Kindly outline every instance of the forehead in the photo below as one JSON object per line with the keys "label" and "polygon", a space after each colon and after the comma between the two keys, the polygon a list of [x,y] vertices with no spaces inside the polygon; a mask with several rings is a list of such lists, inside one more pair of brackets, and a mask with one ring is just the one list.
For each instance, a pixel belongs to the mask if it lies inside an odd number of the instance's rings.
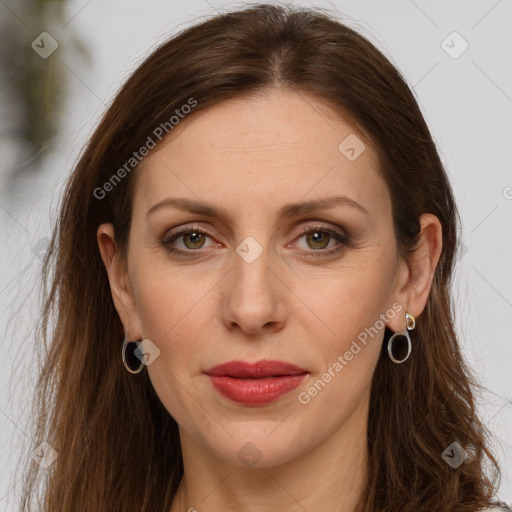
{"label": "forehead", "polygon": [[378,159],[374,150],[359,137],[352,126],[324,104],[301,94],[289,92],[275,92],[264,96],[255,96],[230,100],[185,118],[172,131],[162,145],[146,157],[139,177],[134,208],[140,207],[145,209],[169,195],[193,198],[210,203],[230,205],[235,208],[266,207],[270,211],[286,202],[343,194],[375,210],[386,200],[386,187],[378,172]]}

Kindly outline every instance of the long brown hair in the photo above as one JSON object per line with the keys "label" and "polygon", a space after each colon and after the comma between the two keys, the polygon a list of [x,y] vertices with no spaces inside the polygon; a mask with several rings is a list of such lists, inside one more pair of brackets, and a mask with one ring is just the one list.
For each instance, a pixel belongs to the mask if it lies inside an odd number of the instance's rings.
{"label": "long brown hair", "polygon": [[[145,371],[134,377],[121,364],[120,349],[124,331],[112,301],[107,275],[97,246],[96,229],[102,222],[113,222],[119,251],[126,257],[134,185],[140,165],[125,166],[160,125],[170,130],[169,119],[193,98],[196,104],[189,115],[232,98],[282,88],[322,101],[348,120],[379,156],[380,170],[391,193],[393,221],[399,253],[406,260],[418,241],[420,214],[427,212],[437,216],[442,226],[442,251],[426,306],[411,336],[415,350],[405,365],[394,365],[384,353],[377,364],[372,384],[368,431],[369,475],[358,509],[370,512],[421,512],[476,511],[493,503],[499,471],[488,445],[488,433],[475,414],[474,389],[477,385],[463,361],[456,336],[450,290],[460,222],[448,178],[416,100],[400,73],[370,41],[322,9],[261,4],[218,15],[184,30],[157,48],[131,75],[108,108],[71,175],[60,206],[60,214],[43,267],[44,299],[39,331],[46,349],[35,401],[37,417],[35,446],[46,440],[57,452],[57,460],[45,471],[34,462],[27,465],[22,511],[28,511],[35,500],[44,511],[168,511],[183,473],[178,427],[158,398]],[[471,456],[454,469],[440,455],[453,442],[458,442]],[[486,462],[495,468],[493,479],[484,472]],[[111,177],[124,166],[123,178],[113,182]]]}

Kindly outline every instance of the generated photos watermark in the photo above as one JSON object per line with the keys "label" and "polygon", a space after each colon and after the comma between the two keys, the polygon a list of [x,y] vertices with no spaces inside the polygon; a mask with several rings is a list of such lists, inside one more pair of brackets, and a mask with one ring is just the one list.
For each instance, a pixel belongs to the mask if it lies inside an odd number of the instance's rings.
{"label": "generated photos watermark", "polygon": [[96,199],[100,200],[106,197],[108,193],[112,191],[121,181],[128,174],[135,168],[150,151],[156,147],[157,143],[156,139],[159,141],[173,129],[183,119],[191,112],[193,107],[197,106],[198,102],[192,97],[178,109],[175,109],[175,114],[170,117],[168,121],[164,122],[157,126],[147,138],[146,142],[140,147],[138,151],[134,151],[129,159],[100,187],[95,188],[93,194]]}
{"label": "generated photos watermark", "polygon": [[385,326],[386,321],[393,319],[403,308],[400,303],[396,302],[384,314],[380,314],[379,318],[372,327],[366,328],[357,336],[357,340],[353,340],[348,350],[342,355],[338,355],[336,361],[305,391],[298,393],[298,401],[302,404],[306,405],[310,402],[312,398],[318,395],[332,379],[336,377],[362,349],[362,346],[366,346],[369,340],[375,337]]}

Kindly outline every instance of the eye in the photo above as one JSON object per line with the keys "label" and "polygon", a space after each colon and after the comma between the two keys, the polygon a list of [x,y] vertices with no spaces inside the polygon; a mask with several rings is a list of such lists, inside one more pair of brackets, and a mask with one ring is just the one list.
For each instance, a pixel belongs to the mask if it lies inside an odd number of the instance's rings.
{"label": "eye", "polygon": [[[300,229],[300,231],[303,235],[298,239],[305,238],[307,246],[313,250],[308,251],[306,248],[307,255],[313,257],[331,255],[340,251],[346,247],[350,246],[351,240],[348,235],[330,229],[323,226],[307,226]],[[330,242],[337,242],[339,243],[334,243],[334,247],[327,250],[324,250],[328,247]]]}
{"label": "eye", "polygon": [[[302,234],[299,239],[305,238],[306,242],[308,248],[304,249],[305,254],[309,257],[328,256],[337,253],[351,245],[351,238],[347,235],[323,226],[305,226],[299,230]],[[197,226],[190,226],[189,228],[167,234],[162,240],[162,244],[168,252],[182,256],[190,256],[194,253],[201,253],[200,249],[207,248],[206,241],[207,239],[215,236],[220,237],[220,235],[210,233]],[[220,245],[214,244],[210,246]]]}
{"label": "eye", "polygon": [[[172,253],[182,255],[187,255],[187,253],[197,252],[205,247],[206,239],[211,237],[206,231],[195,226],[193,226],[187,229],[172,233],[171,233],[163,238],[162,243],[167,250]],[[181,241],[182,247],[175,248],[178,245],[176,241]]]}

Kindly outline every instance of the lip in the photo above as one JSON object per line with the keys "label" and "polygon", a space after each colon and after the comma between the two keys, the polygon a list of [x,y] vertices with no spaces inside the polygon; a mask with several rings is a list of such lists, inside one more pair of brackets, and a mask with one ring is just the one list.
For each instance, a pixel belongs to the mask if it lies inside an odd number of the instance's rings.
{"label": "lip", "polygon": [[261,405],[273,402],[298,387],[309,371],[287,362],[267,360],[261,360],[254,363],[250,363],[242,361],[231,361],[212,367],[204,372],[210,379],[215,389],[228,399],[248,405]]}

